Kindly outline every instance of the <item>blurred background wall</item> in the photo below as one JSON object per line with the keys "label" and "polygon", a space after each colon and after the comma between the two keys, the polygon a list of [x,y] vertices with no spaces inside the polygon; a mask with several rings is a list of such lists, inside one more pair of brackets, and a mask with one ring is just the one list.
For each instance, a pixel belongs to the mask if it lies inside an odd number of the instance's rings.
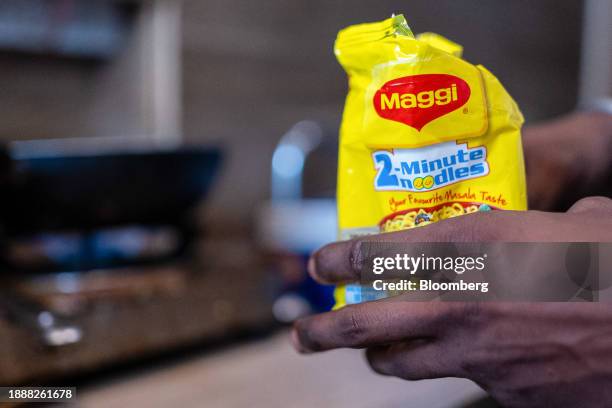
{"label": "blurred background wall", "polygon": [[306,118],[322,121],[334,132],[339,122],[347,87],[345,75],[335,59],[332,48],[337,30],[351,24],[382,19],[394,12],[404,14],[415,32],[436,31],[464,45],[466,58],[484,65],[494,72],[519,103],[529,122],[550,117],[572,110],[576,100],[581,22],[581,2],[573,0],[518,1],[394,0],[280,1],[209,0],[186,2],[184,6],[184,128],[187,141],[197,142],[208,140],[220,141],[229,148],[230,155],[224,183],[218,183],[218,194],[213,196],[213,208],[221,212],[232,211],[241,217],[249,212],[249,203],[264,199],[268,193],[269,163],[276,141],[293,123]]}
{"label": "blurred background wall", "polygon": [[[209,206],[209,219],[248,224],[254,207],[269,196],[269,171],[272,152],[279,138],[297,121],[308,118],[320,121],[327,130],[326,138],[335,138],[346,91],[346,79],[333,54],[333,41],[338,30],[350,24],[383,19],[393,13],[404,13],[415,32],[436,31],[464,45],[466,58],[472,62],[481,63],[495,73],[519,103],[530,122],[555,116],[574,109],[576,99],[581,30],[582,1],[572,0],[491,0],[487,1],[425,0],[308,0],[185,0],[180,19],[181,59],[177,62],[182,82],[177,103],[170,101],[165,109],[180,108],[176,127],[187,144],[223,144],[229,156]],[[7,52],[0,52],[0,136],[3,140],[110,135],[130,136],[151,131],[142,104],[149,86],[139,76],[143,72],[129,67],[137,61],[128,57],[143,50],[134,46],[137,36],[131,36],[115,55],[124,68],[119,75],[99,64],[64,58],[24,55]],[[332,169],[320,177],[334,177]]]}

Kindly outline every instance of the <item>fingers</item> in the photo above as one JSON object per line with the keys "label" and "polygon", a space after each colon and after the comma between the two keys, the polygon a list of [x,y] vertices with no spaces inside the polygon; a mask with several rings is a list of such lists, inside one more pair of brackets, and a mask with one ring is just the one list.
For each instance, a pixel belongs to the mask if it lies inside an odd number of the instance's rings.
{"label": "fingers", "polygon": [[326,245],[314,253],[310,258],[308,264],[308,274],[315,280],[321,283],[326,284],[355,281],[359,281],[360,270],[364,259],[362,251],[362,243],[366,240],[356,239],[354,240],[337,242]]}
{"label": "fingers", "polygon": [[[359,281],[361,270],[365,263],[371,256],[372,246],[366,243],[381,242],[396,242],[406,243],[404,253],[410,256],[419,256],[424,248],[418,243],[445,242],[482,242],[498,240],[502,238],[500,234],[510,229],[503,228],[503,224],[509,224],[516,215],[513,211],[469,214],[462,216],[442,221],[426,226],[403,231],[369,236],[352,240],[333,243],[326,246],[314,253],[309,262],[309,272],[312,277],[319,282],[328,284],[352,282]],[[384,254],[385,248],[380,246],[377,250],[376,256],[395,256],[394,248],[389,248],[389,254]]]}
{"label": "fingers", "polygon": [[587,197],[580,200],[575,203],[569,208],[567,212],[575,214],[588,213],[600,213],[604,215],[608,215],[612,214],[612,199],[605,197],[597,196],[592,197]]}
{"label": "fingers", "polygon": [[460,372],[460,367],[452,357],[455,354],[447,352],[443,343],[423,340],[421,341],[405,342],[368,348],[366,352],[366,357],[373,370],[379,374],[393,376],[409,380],[419,380],[458,376]]}
{"label": "fingers", "polygon": [[344,347],[355,348],[361,348],[400,341],[427,338],[434,338],[442,333],[447,326],[456,324],[456,318],[460,316],[465,306],[460,303],[443,303],[431,302],[427,303],[409,302],[391,298],[383,300],[348,306],[338,310],[302,319],[296,322],[294,326],[293,339],[295,348],[302,353],[321,351]]}

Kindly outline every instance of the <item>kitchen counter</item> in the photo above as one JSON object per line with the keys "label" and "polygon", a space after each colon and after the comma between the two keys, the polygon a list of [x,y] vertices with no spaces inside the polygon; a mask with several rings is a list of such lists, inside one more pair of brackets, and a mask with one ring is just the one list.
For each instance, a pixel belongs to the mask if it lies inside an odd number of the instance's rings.
{"label": "kitchen counter", "polygon": [[225,407],[229,408],[256,407],[352,407],[456,407],[483,395],[483,391],[471,382],[459,379],[449,379],[408,382],[375,374],[367,366],[361,350],[340,350],[307,356],[297,355],[290,346],[289,331],[285,330],[268,338],[232,347],[212,353],[208,352],[180,362],[171,363],[142,372],[126,375],[78,390],[79,406],[88,408],[130,406],[165,407]]}

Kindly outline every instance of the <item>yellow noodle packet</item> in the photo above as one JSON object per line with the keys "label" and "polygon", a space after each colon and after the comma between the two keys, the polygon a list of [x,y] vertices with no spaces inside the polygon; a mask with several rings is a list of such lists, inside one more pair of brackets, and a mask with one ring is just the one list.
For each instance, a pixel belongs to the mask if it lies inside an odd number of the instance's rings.
{"label": "yellow noodle packet", "polygon": [[[462,47],[436,34],[428,33],[415,37],[401,14],[380,22],[356,25],[340,31],[335,43],[335,54],[348,75],[349,87],[341,126],[337,192],[339,239],[349,239],[359,236],[424,226],[444,219],[476,211],[507,210],[525,210],[527,206],[525,175],[520,130],[524,119],[517,105],[498,80],[484,66],[471,64],[461,58]],[[336,307],[385,297],[385,293],[365,286],[349,285],[336,288]]]}

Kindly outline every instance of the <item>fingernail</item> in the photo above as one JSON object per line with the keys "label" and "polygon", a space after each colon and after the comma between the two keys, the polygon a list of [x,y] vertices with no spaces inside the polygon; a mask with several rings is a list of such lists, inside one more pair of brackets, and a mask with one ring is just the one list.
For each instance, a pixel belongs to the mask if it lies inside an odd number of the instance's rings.
{"label": "fingernail", "polygon": [[312,353],[304,347],[301,343],[296,329],[294,327],[291,332],[291,341],[292,345],[297,352],[303,354],[307,354]]}
{"label": "fingernail", "polygon": [[310,276],[314,279],[316,279],[317,274],[316,267],[316,263],[314,258],[314,254],[309,258],[307,266],[307,270]]}

